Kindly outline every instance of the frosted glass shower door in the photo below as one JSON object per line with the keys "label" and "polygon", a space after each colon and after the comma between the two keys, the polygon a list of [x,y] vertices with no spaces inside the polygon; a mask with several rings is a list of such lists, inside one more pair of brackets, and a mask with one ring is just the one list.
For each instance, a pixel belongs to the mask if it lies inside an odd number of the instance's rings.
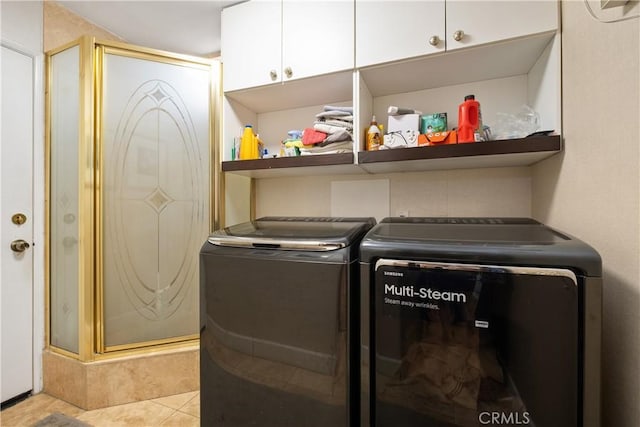
{"label": "frosted glass shower door", "polygon": [[102,293],[102,318],[103,350],[107,351],[195,337],[198,332],[198,253],[210,230],[210,69],[206,66],[106,48],[102,57],[103,68],[101,98],[102,109],[100,127],[102,137],[97,150],[102,153],[101,172],[102,191],[99,223],[102,227],[100,247],[102,251],[102,280],[98,287],[99,298]]}
{"label": "frosted glass shower door", "polygon": [[80,46],[74,46],[50,57],[51,74],[49,91],[50,115],[49,167],[50,217],[49,221],[50,271],[50,343],[54,346],[73,353],[79,353],[79,317],[80,257],[79,246],[80,232],[79,219],[81,215],[80,208],[79,127],[78,122],[81,115],[80,96]]}

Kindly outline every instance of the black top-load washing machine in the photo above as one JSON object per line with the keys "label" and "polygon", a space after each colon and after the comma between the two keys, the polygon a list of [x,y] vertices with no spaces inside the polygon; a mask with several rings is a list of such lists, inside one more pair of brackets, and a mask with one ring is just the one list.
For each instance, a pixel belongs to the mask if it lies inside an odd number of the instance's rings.
{"label": "black top-load washing machine", "polygon": [[329,427],[359,424],[358,294],[359,282],[358,250],[361,239],[375,223],[374,218],[334,218],[267,217],[215,231],[200,250],[201,287],[200,304],[201,333],[200,352],[201,422],[203,426],[262,426],[266,427],[305,426]]}
{"label": "black top-load washing machine", "polygon": [[602,298],[601,259],[595,250],[579,240],[530,219],[508,218],[386,218],[369,232],[361,244],[361,311],[362,425],[405,427],[477,426],[596,427],[600,425],[600,354]]}

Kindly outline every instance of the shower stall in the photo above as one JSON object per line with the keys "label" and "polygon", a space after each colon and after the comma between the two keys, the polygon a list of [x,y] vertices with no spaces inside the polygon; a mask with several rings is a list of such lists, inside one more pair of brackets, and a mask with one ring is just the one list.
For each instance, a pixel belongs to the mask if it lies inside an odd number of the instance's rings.
{"label": "shower stall", "polygon": [[[219,62],[85,37],[47,54],[47,244],[48,347],[44,361],[45,391],[55,394],[68,393],[70,387],[57,385],[70,372],[81,371],[85,381],[74,381],[78,396],[58,396],[88,409],[140,398],[140,386],[135,386],[137,398],[104,396],[95,388],[110,378],[127,377],[156,363],[158,371],[143,374],[154,378],[150,394],[174,394],[197,386],[197,379],[172,378],[169,371],[188,376],[198,341],[198,251],[210,231],[218,226],[216,143],[216,111],[220,76]],[[170,383],[183,385],[172,391]],[[111,383],[107,389],[122,388]],[[157,377],[167,376],[167,384]]]}

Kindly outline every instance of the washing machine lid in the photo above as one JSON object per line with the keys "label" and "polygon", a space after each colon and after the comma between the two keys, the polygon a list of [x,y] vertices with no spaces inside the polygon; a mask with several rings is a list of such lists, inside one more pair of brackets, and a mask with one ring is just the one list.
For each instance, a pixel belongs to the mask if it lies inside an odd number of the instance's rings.
{"label": "washing machine lid", "polygon": [[216,231],[209,236],[208,241],[214,245],[223,246],[287,250],[318,251],[329,251],[343,248],[360,241],[365,234],[375,223],[375,218],[319,217],[265,217],[252,221],[238,224]]}
{"label": "washing machine lid", "polygon": [[369,262],[377,257],[396,257],[413,258],[419,260],[429,259],[454,262],[508,263],[512,265],[536,265],[554,267],[573,268],[592,276],[601,276],[601,259],[595,250],[585,243],[574,237],[558,231],[530,218],[412,218],[385,218],[379,224],[372,228],[362,241],[360,254],[362,262]]}
{"label": "washing machine lid", "polygon": [[400,217],[400,218],[384,218],[380,224],[371,234],[383,238],[398,240],[407,240],[431,242],[451,242],[476,244],[531,245],[550,245],[570,240],[570,238],[549,228],[530,218],[420,218]]}

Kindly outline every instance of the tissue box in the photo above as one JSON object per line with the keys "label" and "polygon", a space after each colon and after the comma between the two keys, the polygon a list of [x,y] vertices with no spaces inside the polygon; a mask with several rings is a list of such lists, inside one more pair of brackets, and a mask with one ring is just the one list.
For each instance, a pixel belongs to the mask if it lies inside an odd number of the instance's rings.
{"label": "tissue box", "polygon": [[438,132],[443,132],[447,130],[447,112],[443,113],[439,113],[424,115],[420,116],[420,121],[419,128],[421,134],[433,133]]}
{"label": "tissue box", "polygon": [[391,133],[384,135],[383,140],[383,145],[379,148],[383,149],[392,148],[408,148],[417,146],[418,139],[418,135],[417,131],[409,130],[403,131],[395,131]]}
{"label": "tissue box", "polygon": [[388,115],[388,121],[387,132],[392,133],[390,132],[414,131],[418,134],[419,128],[419,114],[404,114],[402,115]]}
{"label": "tissue box", "polygon": [[430,146],[452,144],[457,144],[457,135],[455,130],[450,131],[438,132],[424,134],[420,134],[418,140],[418,146]]}

